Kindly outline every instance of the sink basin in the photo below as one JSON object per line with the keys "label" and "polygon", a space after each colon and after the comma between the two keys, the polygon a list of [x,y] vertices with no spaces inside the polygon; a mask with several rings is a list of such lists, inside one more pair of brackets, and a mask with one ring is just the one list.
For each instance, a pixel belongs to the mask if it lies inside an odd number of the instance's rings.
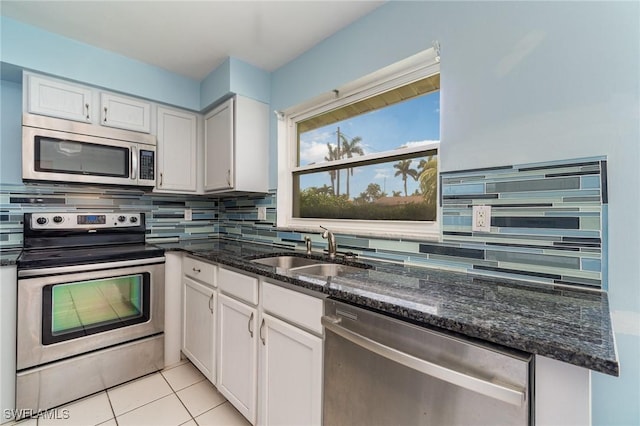
{"label": "sink basin", "polygon": [[339,276],[349,274],[363,272],[363,268],[331,263],[319,263],[321,264],[316,264],[291,268],[289,271],[299,273],[313,275],[328,277],[335,276]]}
{"label": "sink basin", "polygon": [[314,265],[323,262],[319,260],[300,257],[290,256],[273,256],[275,257],[270,257],[252,260],[252,262],[257,263],[268,266],[289,270],[294,268],[307,266]]}

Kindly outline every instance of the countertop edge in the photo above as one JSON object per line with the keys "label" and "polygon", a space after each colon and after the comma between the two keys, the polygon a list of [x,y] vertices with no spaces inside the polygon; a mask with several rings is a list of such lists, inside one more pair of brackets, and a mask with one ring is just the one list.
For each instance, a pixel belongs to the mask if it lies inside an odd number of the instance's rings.
{"label": "countertop edge", "polygon": [[[612,358],[596,356],[551,342],[534,341],[515,334],[506,333],[500,330],[492,329],[473,324],[461,322],[388,303],[317,284],[313,280],[302,279],[280,274],[271,267],[250,263],[251,258],[266,257],[261,255],[251,256],[241,256],[233,254],[173,247],[165,251],[181,251],[196,257],[250,273],[290,284],[299,287],[325,294],[330,297],[417,324],[441,329],[468,337],[537,355],[546,357],[609,375],[619,376],[619,363],[615,351]],[[285,251],[276,247],[272,255],[281,254]],[[293,254],[301,256],[299,252]]]}

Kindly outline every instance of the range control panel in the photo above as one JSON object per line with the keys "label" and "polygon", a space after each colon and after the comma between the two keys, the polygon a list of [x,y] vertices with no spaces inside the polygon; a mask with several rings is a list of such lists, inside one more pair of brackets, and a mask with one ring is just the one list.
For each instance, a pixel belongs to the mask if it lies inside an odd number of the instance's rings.
{"label": "range control panel", "polygon": [[94,229],[99,228],[134,227],[141,226],[142,215],[139,213],[33,213],[31,217],[31,223],[30,225],[32,229],[67,229],[90,228]]}

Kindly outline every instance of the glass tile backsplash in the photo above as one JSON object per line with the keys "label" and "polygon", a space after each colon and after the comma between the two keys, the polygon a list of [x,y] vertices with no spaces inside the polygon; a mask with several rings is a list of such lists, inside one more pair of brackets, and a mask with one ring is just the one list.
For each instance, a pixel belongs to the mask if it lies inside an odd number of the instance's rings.
{"label": "glass tile backsplash", "polygon": [[[435,267],[483,275],[606,289],[607,222],[606,158],[596,158],[509,166],[441,173],[440,185],[442,216],[442,242],[435,243],[410,239],[390,239],[337,234],[336,240],[341,251],[351,251],[363,257],[413,265]],[[214,237],[223,237],[304,250],[304,236],[310,235],[315,248],[326,247],[326,241],[317,234],[276,230],[276,193],[262,195],[215,199],[193,196],[150,194],[135,190],[76,187],[57,185],[1,185],[0,190],[0,242],[3,247],[20,247],[22,243],[22,213],[56,209],[60,211],[129,209],[146,213],[149,242],[155,242]],[[488,205],[492,206],[491,233],[471,231],[472,205]],[[267,220],[257,221],[258,206],[267,208]],[[193,210],[193,221],[184,221],[184,211],[188,208]]]}
{"label": "glass tile backsplash", "polygon": [[[22,247],[23,213],[43,211],[69,212],[82,211],[110,212],[120,210],[146,213],[147,242],[167,242],[188,239],[218,237],[218,217],[217,200],[196,196],[171,195],[148,193],[139,190],[102,187],[34,184],[24,185],[9,185],[1,184],[0,189],[0,244],[2,248]],[[187,208],[192,210],[192,221],[184,221],[184,212]]]}
{"label": "glass tile backsplash", "polygon": [[[603,218],[606,211],[606,158],[596,158],[498,167],[489,169],[450,172],[441,174],[442,242],[437,243],[403,239],[372,238],[349,235],[335,235],[340,250],[354,252],[360,256],[415,265],[435,267],[484,275],[606,289],[606,272],[607,224]],[[326,241],[317,234],[275,230],[276,214],[275,193],[263,196],[222,199],[219,206],[219,231],[221,236],[303,249],[305,236],[310,235],[314,247],[326,247]],[[472,232],[472,205],[492,205],[491,233]],[[257,206],[267,206],[267,221],[257,221]]]}

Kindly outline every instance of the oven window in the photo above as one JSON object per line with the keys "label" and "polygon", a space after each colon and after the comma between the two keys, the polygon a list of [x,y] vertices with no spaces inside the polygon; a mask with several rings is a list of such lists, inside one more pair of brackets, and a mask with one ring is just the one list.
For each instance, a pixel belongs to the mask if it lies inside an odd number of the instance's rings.
{"label": "oven window", "polygon": [[129,178],[129,148],[58,139],[40,136],[36,136],[35,141],[35,171],[55,172],[96,176],[104,176]]}
{"label": "oven window", "polygon": [[148,321],[150,309],[150,273],[141,273],[140,274],[112,277],[95,280],[65,283],[45,286],[43,290],[43,331],[42,336],[44,345],[55,343]]}

